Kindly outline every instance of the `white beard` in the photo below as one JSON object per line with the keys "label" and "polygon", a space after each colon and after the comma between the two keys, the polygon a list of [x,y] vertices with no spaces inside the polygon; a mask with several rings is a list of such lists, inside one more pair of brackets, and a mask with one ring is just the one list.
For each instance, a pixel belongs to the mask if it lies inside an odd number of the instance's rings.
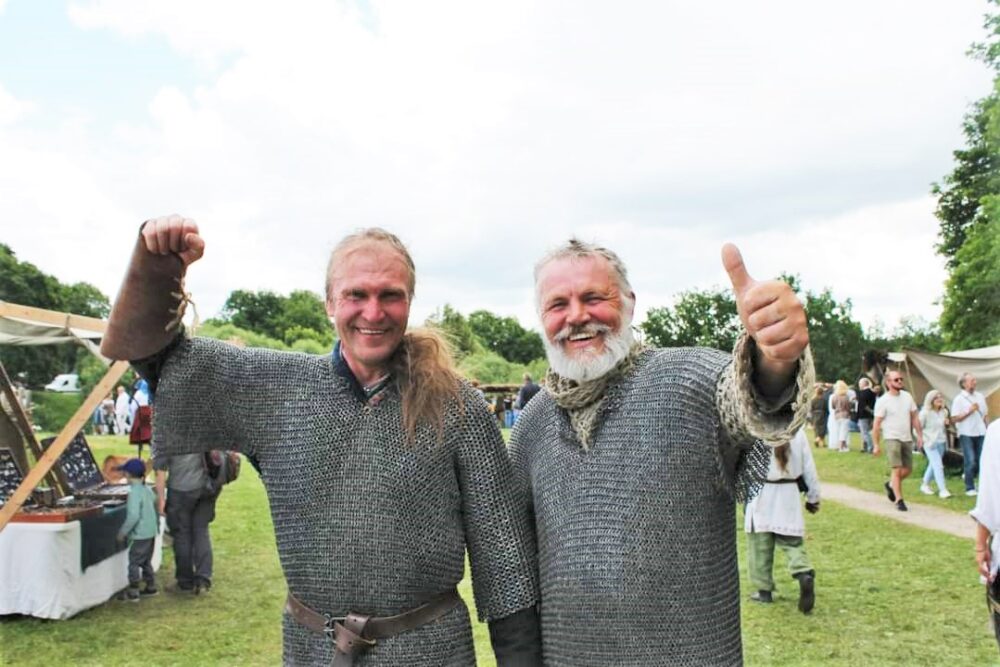
{"label": "white beard", "polygon": [[[590,325],[572,330],[568,326],[555,335],[555,343],[546,336],[542,336],[550,368],[560,376],[580,383],[600,378],[615,368],[628,353],[634,343],[634,338],[630,321],[623,321],[618,332],[611,333],[609,328],[603,325]],[[604,333],[604,348],[600,353],[588,349],[582,350],[572,357],[565,352],[561,344],[570,334],[582,332]]]}

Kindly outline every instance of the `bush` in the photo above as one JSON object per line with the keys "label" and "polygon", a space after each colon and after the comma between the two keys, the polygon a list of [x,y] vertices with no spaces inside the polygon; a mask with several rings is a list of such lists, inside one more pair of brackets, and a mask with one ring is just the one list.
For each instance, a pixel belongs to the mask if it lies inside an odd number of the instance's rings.
{"label": "bush", "polygon": [[43,431],[58,432],[63,428],[83,402],[85,395],[81,393],[66,393],[35,391],[32,394],[33,405],[32,416],[34,424]]}
{"label": "bush", "polygon": [[536,381],[543,377],[548,363],[543,359],[536,360],[527,365],[519,364],[508,361],[495,352],[488,351],[469,354],[459,362],[459,371],[464,377],[477,380],[483,383],[500,383],[521,384],[524,372],[528,372]]}

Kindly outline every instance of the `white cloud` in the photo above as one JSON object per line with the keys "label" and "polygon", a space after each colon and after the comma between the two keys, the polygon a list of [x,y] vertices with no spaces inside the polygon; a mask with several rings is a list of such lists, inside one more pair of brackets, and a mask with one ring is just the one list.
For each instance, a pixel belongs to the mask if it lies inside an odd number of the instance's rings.
{"label": "white cloud", "polygon": [[[175,211],[198,218],[209,244],[207,257],[191,276],[204,316],[212,314],[232,288],[320,289],[326,253],[338,237],[357,226],[384,225],[410,242],[419,270],[417,318],[448,301],[467,312],[482,306],[532,322],[530,266],[546,248],[575,232],[618,248],[633,268],[641,308],[662,304],[684,289],[723,281],[717,250],[725,239],[742,242],[751,271],[800,273],[807,289],[830,286],[839,298],[852,298],[859,318],[908,313],[931,314],[943,272],[933,253],[935,226],[925,192],[950,166],[950,151],[961,145],[960,120],[968,102],[988,92],[989,75],[963,53],[981,34],[981,8],[952,3],[910,5],[901,13],[898,2],[846,0],[835,9],[788,0],[764,3],[372,2],[370,13],[351,2],[284,3],[103,0],[73,4],[69,16],[81,28],[141,40],[164,38],[180,56],[206,65],[210,83],[194,89],[178,89],[167,74],[147,105],[148,117],[105,133],[62,117],[54,128],[4,131],[4,92],[0,88],[0,155],[4,155],[0,217],[35,222],[3,233],[18,253],[65,279],[88,278],[112,294],[139,220]],[[855,266],[863,237],[875,255],[889,240],[920,260],[868,283]]]}
{"label": "white cloud", "polygon": [[[34,105],[28,101],[18,100],[12,95],[0,83],[0,127],[13,124],[26,116],[34,109]],[[2,12],[2,4],[0,4],[0,12]]]}

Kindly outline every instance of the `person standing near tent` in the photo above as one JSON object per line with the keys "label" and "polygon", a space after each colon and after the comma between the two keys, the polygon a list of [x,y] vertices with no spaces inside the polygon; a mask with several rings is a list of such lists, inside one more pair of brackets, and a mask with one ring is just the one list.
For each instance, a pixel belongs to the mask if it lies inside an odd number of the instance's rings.
{"label": "person standing near tent", "polygon": [[130,414],[130,406],[131,398],[125,390],[124,386],[118,384],[117,391],[117,395],[115,401],[115,432],[119,435],[127,433],[130,422],[129,416]]}
{"label": "person standing near tent", "polygon": [[858,417],[857,421],[862,441],[862,453],[872,453],[873,448],[873,444],[871,431],[872,427],[872,420],[874,416],[874,407],[877,397],[875,393],[872,389],[872,384],[870,378],[863,377],[858,381],[857,410]]}
{"label": "person standing near tent", "polygon": [[890,501],[895,502],[898,511],[907,511],[902,491],[902,481],[911,473],[913,457],[912,432],[917,432],[917,447],[923,449],[923,436],[917,407],[911,395],[902,388],[904,380],[902,374],[896,370],[891,370],[886,374],[887,392],[876,401],[874,413],[876,418],[873,425],[874,455],[879,456],[881,449],[881,442],[885,442],[887,457],[892,470],[890,480],[883,485]]}
{"label": "person standing near tent", "polygon": [[951,413],[953,422],[956,426],[963,457],[963,476],[967,496],[977,496],[976,481],[979,473],[982,450],[987,427],[987,405],[984,395],[977,391],[977,379],[972,373],[963,373],[958,379],[958,384],[962,390],[953,401]]}
{"label": "person standing near tent", "polygon": [[831,400],[831,405],[833,412],[835,431],[830,433],[831,443],[835,440],[837,450],[841,452],[848,452],[849,425],[851,406],[851,399],[848,392],[848,384],[843,380],[839,380],[835,383],[834,394]]}

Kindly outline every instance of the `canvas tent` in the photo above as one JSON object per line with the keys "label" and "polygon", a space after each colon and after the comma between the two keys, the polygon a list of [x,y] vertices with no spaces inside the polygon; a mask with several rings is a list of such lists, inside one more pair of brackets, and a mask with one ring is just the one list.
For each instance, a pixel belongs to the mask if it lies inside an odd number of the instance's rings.
{"label": "canvas tent", "polygon": [[960,390],[958,379],[961,374],[968,372],[976,376],[978,384],[977,390],[986,396],[990,421],[1000,417],[1000,345],[984,348],[936,354],[909,349],[888,354],[894,368],[902,371],[907,379],[907,389],[920,405],[929,389],[936,389],[945,395],[949,407]]}
{"label": "canvas tent", "polygon": [[[110,363],[99,352],[96,342],[105,334],[106,322],[98,319],[4,302],[0,302],[0,345],[46,345],[77,341],[106,363]],[[1,532],[39,482],[50,474],[51,468],[74,436],[83,426],[102,399],[129,367],[126,361],[115,361],[43,454],[25,423],[20,424],[22,431],[26,431],[36,459],[35,465],[0,510],[0,530]],[[16,400],[9,396],[8,407],[14,408]],[[9,390],[9,379],[3,384]]]}
{"label": "canvas tent", "polygon": [[100,355],[97,343],[104,334],[106,323],[100,319],[58,312],[0,301],[0,345],[28,345],[32,346],[57,344],[75,342],[81,344],[107,364],[107,360]]}

